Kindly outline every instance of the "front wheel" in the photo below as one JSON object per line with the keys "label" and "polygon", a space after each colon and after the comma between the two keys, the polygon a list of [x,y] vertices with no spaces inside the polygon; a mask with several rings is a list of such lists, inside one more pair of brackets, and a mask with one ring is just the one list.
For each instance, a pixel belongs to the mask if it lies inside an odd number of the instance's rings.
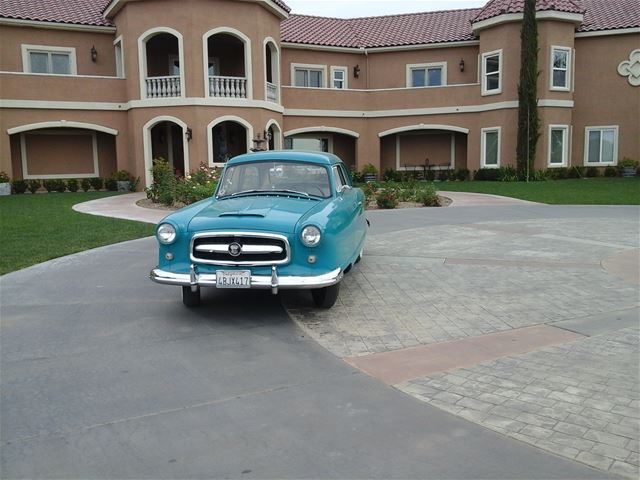
{"label": "front wheel", "polygon": [[339,292],[340,284],[338,283],[331,286],[317,289],[312,289],[311,292],[314,302],[317,307],[327,309],[332,307],[335,303],[337,299]]}
{"label": "front wheel", "polygon": [[198,287],[194,293],[190,286],[182,286],[182,296],[183,304],[188,307],[196,307],[200,305],[200,288]]}

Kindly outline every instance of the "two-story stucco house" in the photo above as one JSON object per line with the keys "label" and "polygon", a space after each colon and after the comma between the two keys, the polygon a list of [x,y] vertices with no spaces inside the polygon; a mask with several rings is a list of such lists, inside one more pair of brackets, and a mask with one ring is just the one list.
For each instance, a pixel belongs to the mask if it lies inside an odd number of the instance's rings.
{"label": "two-story stucco house", "polygon": [[[195,169],[201,161],[215,166],[251,148],[266,132],[268,148],[316,149],[334,152],[357,169],[370,162],[381,170],[414,168],[426,164],[433,168],[467,168],[471,170],[515,164],[522,0],[491,0],[482,8],[348,19],[293,15],[281,0],[3,0],[0,7],[0,168],[14,178],[57,178],[104,176],[123,168],[149,183],[152,158],[165,157],[179,173]],[[539,64],[538,96],[541,128],[535,168],[615,165],[622,157],[640,158],[640,7],[637,0],[538,0]]]}

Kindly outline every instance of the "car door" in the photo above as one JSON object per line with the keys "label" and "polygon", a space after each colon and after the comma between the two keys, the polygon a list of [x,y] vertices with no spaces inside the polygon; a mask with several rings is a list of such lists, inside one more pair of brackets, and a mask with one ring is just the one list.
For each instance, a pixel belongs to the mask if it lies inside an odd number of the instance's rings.
{"label": "car door", "polygon": [[359,198],[358,192],[352,188],[345,171],[342,165],[337,164],[332,167],[335,186],[338,198],[339,209],[342,210],[342,215],[345,219],[342,241],[347,248],[344,249],[345,256],[352,257],[359,244],[358,233],[358,223],[362,208],[362,202]]}

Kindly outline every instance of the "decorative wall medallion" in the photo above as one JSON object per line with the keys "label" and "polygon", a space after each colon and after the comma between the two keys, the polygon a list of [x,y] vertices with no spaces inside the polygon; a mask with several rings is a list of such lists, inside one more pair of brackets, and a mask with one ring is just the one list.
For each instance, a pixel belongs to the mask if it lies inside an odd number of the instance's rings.
{"label": "decorative wall medallion", "polygon": [[628,60],[626,60],[620,63],[617,70],[620,75],[628,77],[629,83],[633,86],[640,86],[640,48],[631,52]]}

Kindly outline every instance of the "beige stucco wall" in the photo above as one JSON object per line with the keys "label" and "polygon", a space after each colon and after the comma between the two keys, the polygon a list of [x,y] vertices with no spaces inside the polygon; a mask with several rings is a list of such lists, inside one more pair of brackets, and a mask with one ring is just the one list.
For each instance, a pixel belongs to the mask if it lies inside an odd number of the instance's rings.
{"label": "beige stucco wall", "polygon": [[[82,32],[37,28],[0,25],[0,71],[23,72],[21,44],[63,47],[72,47],[76,49],[77,74],[82,75],[116,76],[114,41],[113,33],[87,32]],[[94,45],[98,53],[97,62],[91,61],[91,49]]]}
{"label": "beige stucco wall", "polygon": [[630,53],[640,45],[640,34],[629,34],[612,36],[577,38],[575,42],[576,52],[575,77],[575,106],[573,110],[572,164],[583,165],[585,126],[604,126],[619,125],[618,150],[618,158],[628,157],[640,160],[640,87],[631,86],[626,77],[620,76],[617,72],[618,65],[629,58]]}

